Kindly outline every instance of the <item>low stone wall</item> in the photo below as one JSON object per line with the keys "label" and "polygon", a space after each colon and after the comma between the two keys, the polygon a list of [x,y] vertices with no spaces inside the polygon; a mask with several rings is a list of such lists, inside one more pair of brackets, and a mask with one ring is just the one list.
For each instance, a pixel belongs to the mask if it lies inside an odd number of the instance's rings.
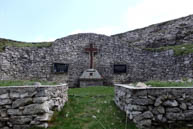
{"label": "low stone wall", "polygon": [[0,87],[0,129],[25,129],[34,126],[38,126],[46,128],[48,127],[48,122],[56,109],[58,112],[64,105],[67,100],[68,100],[67,92],[68,88],[66,84],[62,84],[64,85],[50,86],[18,86],[4,87]]}
{"label": "low stone wall", "polygon": [[119,108],[127,113],[129,119],[135,123],[136,123],[137,127],[142,128],[149,128],[147,129],[165,126],[177,126],[181,125],[188,126],[193,126],[192,122],[193,118],[193,88],[189,87],[190,88],[138,88],[130,86],[118,84],[116,84],[115,87],[115,102],[116,104]]}

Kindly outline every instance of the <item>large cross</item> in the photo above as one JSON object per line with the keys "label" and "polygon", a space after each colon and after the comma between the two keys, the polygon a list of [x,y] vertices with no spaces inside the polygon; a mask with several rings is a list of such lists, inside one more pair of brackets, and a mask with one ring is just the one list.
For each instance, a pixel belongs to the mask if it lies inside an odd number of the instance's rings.
{"label": "large cross", "polygon": [[97,51],[97,48],[95,48],[94,49],[93,44],[90,44],[89,48],[85,48],[85,51],[89,53],[90,57],[90,69],[93,69],[93,59],[94,53],[98,52]]}

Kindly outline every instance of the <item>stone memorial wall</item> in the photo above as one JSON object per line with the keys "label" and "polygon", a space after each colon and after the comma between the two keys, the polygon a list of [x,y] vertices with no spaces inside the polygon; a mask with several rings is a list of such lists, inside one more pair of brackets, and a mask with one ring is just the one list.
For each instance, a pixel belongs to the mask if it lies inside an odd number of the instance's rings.
{"label": "stone memorial wall", "polygon": [[30,127],[37,126],[47,128],[48,126],[48,122],[51,118],[54,112],[55,111],[59,111],[64,105],[68,99],[68,93],[67,95],[68,86],[64,84],[65,85],[49,86],[18,86],[4,87],[0,87],[0,129],[26,129]]}
{"label": "stone memorial wall", "polygon": [[[193,15],[191,15],[186,17],[162,23],[124,33],[111,36],[108,36],[97,34],[88,33],[71,35],[66,37],[55,40],[50,47],[15,47],[11,46],[5,47],[4,51],[0,52],[0,80],[18,80],[22,79],[27,80],[32,80],[34,79],[55,81],[64,83],[65,82],[69,83],[69,87],[79,87],[79,79],[82,74],[90,65],[89,54],[84,51],[91,43],[97,49],[97,53],[93,53],[93,66],[100,74],[103,78],[104,85],[111,85],[114,83],[122,83],[152,80],[177,80],[183,78],[193,78],[193,51],[187,48],[189,52],[187,52],[183,46],[179,49],[186,51],[180,55],[176,55],[176,49],[159,49],[160,47],[173,46],[183,44],[187,44],[191,45],[193,41]],[[126,66],[126,69],[119,70],[120,66]]]}
{"label": "stone memorial wall", "polygon": [[193,126],[192,122],[193,118],[193,89],[192,87],[186,88],[144,88],[129,86],[127,85],[115,84],[115,102],[118,107],[122,110],[126,112],[127,116],[128,119],[132,121],[141,129],[145,128],[148,129],[152,128],[153,129],[156,127],[164,128],[174,126],[185,126],[189,127],[188,126],[192,127]]}

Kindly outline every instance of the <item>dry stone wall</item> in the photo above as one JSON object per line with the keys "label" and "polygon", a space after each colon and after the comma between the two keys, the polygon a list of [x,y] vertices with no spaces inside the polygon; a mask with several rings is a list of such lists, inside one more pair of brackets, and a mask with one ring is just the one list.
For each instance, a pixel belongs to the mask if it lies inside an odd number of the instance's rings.
{"label": "dry stone wall", "polygon": [[126,112],[129,120],[133,121],[137,126],[138,127],[142,129],[145,128],[149,129],[151,128],[153,129],[157,127],[161,127],[164,128],[174,126],[193,126],[192,124],[193,116],[193,98],[192,96],[193,92],[193,88],[142,88],[138,88],[126,85],[117,84],[116,86],[115,84],[115,102],[118,107],[122,110]]}
{"label": "dry stone wall", "polygon": [[[109,36],[89,33],[72,35],[58,39],[53,42],[52,46],[39,48],[33,47],[6,47],[4,52],[0,52],[0,80],[26,80],[30,79],[47,80],[61,82],[67,82],[70,87],[79,87],[79,78],[83,72],[85,70],[89,68],[89,54],[85,52],[85,48],[91,43],[98,49],[98,53],[95,54],[94,61],[94,66],[104,78],[104,85],[112,85],[114,82],[119,83],[153,80],[175,80],[183,78],[193,78],[193,55],[192,53],[176,56],[173,49],[163,51],[155,52],[144,50],[144,48],[151,47],[156,48],[162,46],[182,44],[185,43],[192,44],[193,40],[193,15],[183,18],[159,24],[152,25],[152,26],[132,31],[117,35]],[[68,72],[64,73],[53,73],[53,63],[69,64]],[[118,74],[114,74],[114,64],[125,64],[127,67],[126,73]]]}
{"label": "dry stone wall", "polygon": [[59,85],[57,86],[22,86],[0,87],[0,129],[26,129],[33,126],[38,126],[46,128],[48,127],[48,122],[51,118],[54,112],[55,111],[59,111],[64,105],[68,99],[67,92],[68,88],[67,85]]}

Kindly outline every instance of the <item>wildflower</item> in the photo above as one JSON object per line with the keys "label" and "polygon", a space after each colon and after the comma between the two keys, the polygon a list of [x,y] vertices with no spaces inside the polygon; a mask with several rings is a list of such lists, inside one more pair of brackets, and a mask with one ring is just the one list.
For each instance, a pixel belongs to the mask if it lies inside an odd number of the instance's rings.
{"label": "wildflower", "polygon": [[94,115],[93,114],[92,118],[96,119],[96,116]]}

